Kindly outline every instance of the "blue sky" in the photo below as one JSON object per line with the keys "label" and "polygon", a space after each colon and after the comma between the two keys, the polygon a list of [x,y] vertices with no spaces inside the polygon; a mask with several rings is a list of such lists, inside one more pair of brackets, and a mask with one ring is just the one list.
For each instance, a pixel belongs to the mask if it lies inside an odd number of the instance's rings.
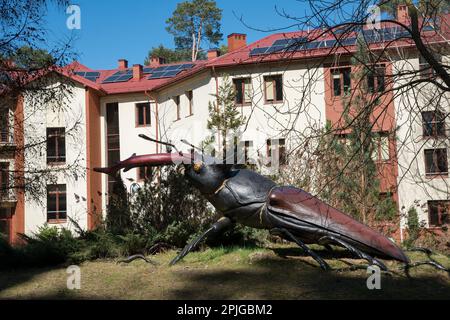
{"label": "blue sky", "polygon": [[[95,69],[103,69],[116,68],[118,58],[125,58],[131,64],[143,62],[150,48],[162,44],[169,47],[173,47],[173,37],[165,31],[165,21],[172,13],[180,0],[162,0],[158,1],[148,0],[79,0],[72,3],[79,5],[81,9],[81,30],[69,31],[66,27],[67,16],[63,10],[51,9],[47,18],[47,25],[50,39],[64,41],[71,33],[76,38],[73,44],[74,49],[78,55],[78,60],[89,67]],[[268,33],[253,30],[245,26],[235,15],[242,16],[246,23],[254,28],[265,30],[289,25],[291,22],[275,13],[275,6],[297,16],[302,16],[305,12],[300,2],[293,0],[217,0],[218,6],[223,9],[222,32],[226,42],[226,35],[235,32],[247,33],[249,42],[255,41]]]}

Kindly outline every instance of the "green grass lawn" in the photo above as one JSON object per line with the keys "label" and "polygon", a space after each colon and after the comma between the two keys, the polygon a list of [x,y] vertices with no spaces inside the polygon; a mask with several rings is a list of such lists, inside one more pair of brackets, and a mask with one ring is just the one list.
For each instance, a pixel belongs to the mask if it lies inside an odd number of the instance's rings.
{"label": "green grass lawn", "polygon": [[[150,257],[160,264],[156,267],[141,261],[136,261],[126,265],[118,265],[113,261],[101,261],[82,263],[81,268],[81,290],[71,291],[66,288],[67,275],[65,266],[51,268],[4,271],[0,273],[0,299],[390,299],[394,298],[405,299],[450,299],[450,275],[427,266],[423,266],[411,271],[410,278],[398,270],[401,265],[395,262],[386,262],[392,273],[382,275],[381,290],[368,290],[366,286],[366,270],[347,270],[351,264],[364,265],[364,261],[354,260],[341,250],[336,253],[338,259],[331,259],[331,254],[324,251],[320,253],[335,270],[327,272],[322,271],[313,259],[304,255],[301,250],[290,246],[275,246],[265,249],[222,248],[193,253],[187,256],[184,261],[173,267],[167,265],[176,254],[175,250]],[[438,255],[434,257],[446,266],[450,268],[450,257]],[[426,255],[418,253],[409,254],[413,261],[426,260]]]}

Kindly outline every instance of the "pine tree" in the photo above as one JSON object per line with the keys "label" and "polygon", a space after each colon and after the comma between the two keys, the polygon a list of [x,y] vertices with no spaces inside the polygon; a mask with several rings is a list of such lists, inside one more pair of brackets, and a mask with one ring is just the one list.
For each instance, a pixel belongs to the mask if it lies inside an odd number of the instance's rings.
{"label": "pine tree", "polygon": [[[246,123],[246,118],[241,115],[235,104],[235,98],[236,96],[234,87],[228,76],[225,76],[221,85],[218,90],[218,94],[212,95],[216,98],[214,102],[209,101],[209,117],[207,125],[207,128],[213,132],[210,138],[205,141],[204,146],[209,146],[217,142],[222,152],[223,160],[227,160],[227,150],[231,150],[233,146],[233,151],[236,143],[236,138],[242,125]],[[217,134],[218,139],[215,138]]]}

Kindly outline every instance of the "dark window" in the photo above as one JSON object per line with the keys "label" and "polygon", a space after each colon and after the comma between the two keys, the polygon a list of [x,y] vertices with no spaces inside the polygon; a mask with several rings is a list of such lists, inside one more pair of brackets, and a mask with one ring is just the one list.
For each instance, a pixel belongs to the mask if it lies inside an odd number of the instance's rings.
{"label": "dark window", "polygon": [[429,225],[433,227],[439,227],[445,225],[450,224],[450,201],[428,201],[429,221]]}
{"label": "dark window", "polygon": [[[434,77],[435,77],[436,74],[434,70],[425,59],[421,56],[419,58],[419,66],[420,78],[423,79],[430,79]],[[441,62],[441,57],[437,55],[435,57],[438,62]]]}
{"label": "dark window", "polygon": [[264,77],[265,91],[265,98],[266,102],[279,102],[283,101],[283,83],[281,74],[276,76],[272,76]]}
{"label": "dark window", "polygon": [[[106,105],[107,131],[107,138],[108,166],[112,166],[120,162],[120,151],[119,118],[118,103],[109,103]],[[108,174],[108,191],[113,190],[113,185],[115,181],[114,177]]]}
{"label": "dark window", "polygon": [[152,179],[153,171],[152,172],[152,167],[139,167],[138,170],[138,181],[149,181]]}
{"label": "dark window", "polygon": [[250,153],[253,146],[253,142],[251,141],[244,141],[244,160],[246,165],[250,164]]}
{"label": "dark window", "polygon": [[424,151],[425,155],[425,162],[426,174],[429,175],[446,174],[448,173],[447,150],[445,149],[433,149]]}
{"label": "dark window", "polygon": [[137,126],[147,126],[151,125],[150,103],[138,103],[137,105],[136,103],[137,122]]}
{"label": "dark window", "polygon": [[267,156],[270,160],[269,166],[271,164],[272,155],[278,146],[278,155],[279,165],[285,165],[287,162],[286,152],[285,139],[269,140],[271,139],[267,140]]}
{"label": "dark window", "polygon": [[65,133],[65,128],[47,128],[47,163],[64,163],[66,160]]}
{"label": "dark window", "polygon": [[235,92],[235,99],[236,105],[250,105],[252,101],[251,86],[251,79],[249,78],[242,78],[240,79],[234,79],[233,81]]}
{"label": "dark window", "polygon": [[11,213],[11,209],[9,208],[0,208],[0,238],[3,238],[8,241],[10,240],[10,233]]}
{"label": "dark window", "polygon": [[186,94],[186,96],[188,100],[189,116],[193,115],[193,91],[187,91]]}
{"label": "dark window", "polygon": [[443,113],[439,111],[429,111],[425,112],[422,112],[423,132],[423,137],[435,137],[446,136],[445,127],[445,117]]}
{"label": "dark window", "polygon": [[173,99],[176,105],[176,120],[180,120],[181,119],[180,110],[180,96],[175,96]]}
{"label": "dark window", "polygon": [[370,93],[383,92],[385,91],[385,67],[383,66],[376,66],[373,71],[371,69],[367,77],[368,83],[368,90]]}
{"label": "dark window", "polygon": [[7,163],[0,163],[0,200],[6,195],[7,195],[9,187],[9,164]]}
{"label": "dark window", "polygon": [[8,110],[9,109],[0,107],[0,143],[8,143],[9,141],[9,119]]}
{"label": "dark window", "polygon": [[47,222],[64,222],[67,218],[67,212],[66,191],[66,185],[47,185]]}
{"label": "dark window", "polygon": [[351,90],[351,68],[338,68],[340,69],[336,69],[332,70],[331,75],[332,73],[332,78],[333,92],[334,96],[340,96],[349,94]]}

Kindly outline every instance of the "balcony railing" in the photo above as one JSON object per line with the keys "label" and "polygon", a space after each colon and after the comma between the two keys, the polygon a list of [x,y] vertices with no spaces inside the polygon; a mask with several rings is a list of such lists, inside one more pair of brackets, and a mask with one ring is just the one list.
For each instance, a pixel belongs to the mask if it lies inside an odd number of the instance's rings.
{"label": "balcony railing", "polygon": [[3,207],[4,205],[13,204],[17,202],[16,194],[15,189],[12,188],[0,187],[0,206]]}

